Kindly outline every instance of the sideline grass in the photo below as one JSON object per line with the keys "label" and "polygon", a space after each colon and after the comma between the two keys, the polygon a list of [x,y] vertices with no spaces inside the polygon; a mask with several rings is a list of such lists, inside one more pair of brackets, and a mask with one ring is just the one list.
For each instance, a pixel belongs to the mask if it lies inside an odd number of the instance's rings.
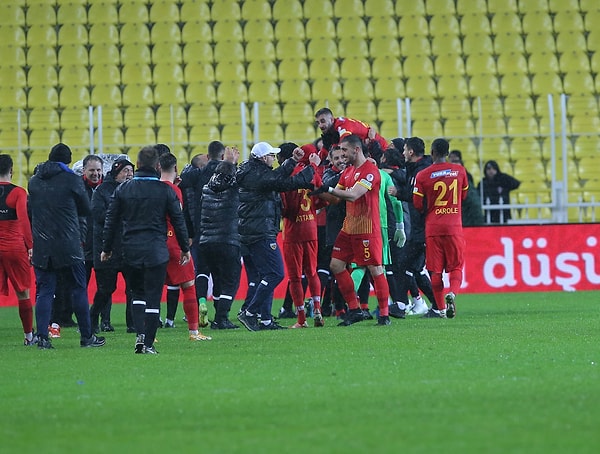
{"label": "sideline grass", "polygon": [[52,352],[22,347],[17,308],[0,308],[0,355],[2,367],[0,382],[0,452],[41,451],[48,453],[88,452],[286,452],[345,453],[349,452],[462,453],[595,453],[600,451],[600,317],[596,308],[599,292],[469,295],[457,297],[458,318],[452,320],[396,319],[390,327],[377,327],[368,321],[349,327],[337,327],[335,318],[327,318],[325,328],[252,333],[245,330],[207,332],[214,336],[211,342],[189,343],[183,321],[174,330],[159,330],[158,356],[133,355],[134,335],[125,333],[123,305],[113,307],[116,333],[107,333],[107,345],[99,349],[80,349],[76,329],[64,329]]}

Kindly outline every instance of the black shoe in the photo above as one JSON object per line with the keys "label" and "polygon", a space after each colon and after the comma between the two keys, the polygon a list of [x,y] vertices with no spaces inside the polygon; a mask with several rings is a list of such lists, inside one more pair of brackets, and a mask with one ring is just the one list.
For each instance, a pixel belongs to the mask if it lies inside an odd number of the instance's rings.
{"label": "black shoe", "polygon": [[151,347],[145,346],[144,346],[141,353],[144,354],[157,354],[159,353],[155,348],[154,346],[149,346]]}
{"label": "black shoe", "polygon": [[391,320],[390,322],[389,316],[379,316],[377,322],[377,326],[386,326],[391,325]]}
{"label": "black shoe", "polygon": [[32,346],[37,345],[39,340],[37,336],[38,335],[33,334],[32,339],[33,340],[28,340],[26,337],[24,340],[24,346],[29,347],[27,346]]}
{"label": "black shoe", "polygon": [[247,315],[245,311],[244,311],[239,314],[238,315],[238,319],[244,326],[244,327],[250,331],[259,331],[259,326],[258,316],[256,315]]}
{"label": "black shoe", "polygon": [[217,330],[228,329],[239,329],[239,326],[234,324],[233,324],[230,320],[226,319],[218,322],[216,321],[211,322],[210,328],[213,329]]}
{"label": "black shoe", "polygon": [[436,310],[435,310],[432,308],[430,308],[428,312],[421,317],[424,318],[446,318],[446,314]]}
{"label": "black shoe", "polygon": [[164,325],[162,320],[159,317],[158,328],[163,328]]}
{"label": "black shoe", "polygon": [[127,327],[126,332],[129,333],[136,333],[136,328],[134,327]]}
{"label": "black shoe", "polygon": [[389,305],[389,316],[395,318],[401,319],[405,319],[406,317],[406,310],[404,309],[400,309],[397,303],[393,303]]}
{"label": "black shoe", "polygon": [[93,334],[90,338],[86,339],[81,339],[80,342],[80,346],[83,347],[100,347],[104,345],[105,345],[105,338],[103,337],[99,337]]}
{"label": "black shoe", "polygon": [[110,321],[106,320],[101,323],[101,331],[106,332],[113,332],[115,331],[113,326],[111,325]]}
{"label": "black shoe", "polygon": [[455,299],[455,295],[453,292],[449,292],[449,293],[445,295],[446,309],[446,317],[449,318],[454,318],[456,314]]}
{"label": "black shoe", "polygon": [[138,336],[137,334],[134,352],[137,354],[139,354],[143,353],[145,336],[144,334],[139,334]]}
{"label": "black shoe", "polygon": [[353,309],[355,310],[350,310],[346,315],[343,321],[338,324],[338,326],[349,326],[355,323],[357,323],[365,320],[363,312],[361,309]]}
{"label": "black shoe", "polygon": [[175,328],[174,322],[165,320],[163,328]]}
{"label": "black shoe", "polygon": [[298,316],[291,310],[290,310],[282,308],[279,313],[278,317],[276,318],[281,319],[294,319]]}
{"label": "black shoe", "polygon": [[287,327],[282,326],[278,324],[275,320],[271,320],[271,323],[267,324],[260,323],[258,328],[262,331],[263,330],[278,330],[287,329]]}
{"label": "black shoe", "polygon": [[373,320],[374,318],[373,316],[368,309],[363,309],[362,311],[364,320]]}
{"label": "black shoe", "polygon": [[50,340],[49,339],[39,338],[37,345],[38,349],[54,349],[54,348]]}

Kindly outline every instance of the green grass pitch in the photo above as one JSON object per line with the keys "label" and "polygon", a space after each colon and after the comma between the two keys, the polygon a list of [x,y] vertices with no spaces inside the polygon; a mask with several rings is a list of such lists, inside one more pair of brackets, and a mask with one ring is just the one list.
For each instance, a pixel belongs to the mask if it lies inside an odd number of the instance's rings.
{"label": "green grass pitch", "polygon": [[[157,356],[133,354],[134,335],[125,333],[123,305],[113,306],[114,333],[107,333],[107,345],[99,349],[80,349],[76,329],[64,329],[52,352],[23,347],[17,308],[0,308],[0,452],[91,453],[122,452],[134,453],[195,452],[260,453],[264,452],[303,453],[595,453],[600,451],[600,339],[599,292],[458,295],[457,318],[450,320],[410,318],[394,321],[390,327],[376,327],[371,320],[349,327],[337,327],[335,318],[327,318],[325,328],[252,333],[242,329],[234,331],[203,331],[213,336],[213,341],[190,343],[180,307],[176,329],[158,331]],[[239,306],[238,301],[232,311],[232,320]]]}

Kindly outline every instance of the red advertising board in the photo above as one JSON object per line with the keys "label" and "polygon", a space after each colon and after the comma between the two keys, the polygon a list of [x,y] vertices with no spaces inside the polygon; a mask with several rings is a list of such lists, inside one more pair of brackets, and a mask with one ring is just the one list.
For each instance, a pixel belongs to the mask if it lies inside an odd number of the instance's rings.
{"label": "red advertising board", "polygon": [[[600,289],[600,224],[570,224],[566,225],[554,225],[518,226],[514,225],[464,228],[467,245],[462,292],[467,293],[519,292],[540,291],[571,291]],[[0,296],[0,306],[17,305],[16,298],[12,290],[8,297]],[[120,280],[118,288],[113,297],[114,302],[124,302],[124,284]],[[245,275],[243,272],[237,299],[243,298],[246,291]],[[275,298],[283,298],[286,286],[286,278],[275,291]],[[96,290],[93,277],[88,288],[91,301]]]}

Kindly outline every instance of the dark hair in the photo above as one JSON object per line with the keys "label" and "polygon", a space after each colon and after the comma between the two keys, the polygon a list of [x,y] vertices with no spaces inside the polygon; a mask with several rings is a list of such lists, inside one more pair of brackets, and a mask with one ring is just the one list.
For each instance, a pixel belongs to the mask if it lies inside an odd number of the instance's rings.
{"label": "dark hair", "polygon": [[222,159],[223,154],[225,150],[225,147],[222,142],[218,141],[213,141],[209,143],[208,148],[208,155],[209,159],[214,159],[218,160]]}
{"label": "dark hair", "polygon": [[449,147],[449,142],[446,140],[442,138],[436,138],[432,143],[432,154],[435,153],[436,155],[444,157],[448,155]]}
{"label": "dark hair", "polygon": [[0,175],[5,175],[9,174],[9,173],[13,167],[13,161],[10,155],[6,154],[0,154]]}
{"label": "dark hair", "polygon": [[228,161],[221,161],[217,166],[215,170],[215,173],[233,176],[236,172],[237,167],[236,166],[236,165]]}
{"label": "dark hair", "polygon": [[206,155],[201,154],[197,154],[192,158],[191,163],[192,166],[197,168],[200,167],[202,157]]}
{"label": "dark hair", "polygon": [[495,169],[499,174],[500,172],[499,166],[497,162],[493,160],[490,160],[485,163],[484,170],[489,167]]}
{"label": "dark hair", "polygon": [[404,167],[405,163],[404,154],[403,156],[402,151],[395,148],[389,148],[384,152],[385,162],[386,165],[392,167]]}
{"label": "dark hair", "polygon": [[365,153],[365,149],[363,145],[363,143],[360,137],[354,134],[350,134],[350,135],[345,136],[340,139],[340,145],[343,141],[344,142],[348,144],[352,147],[360,147],[362,150],[364,155],[367,156]]}
{"label": "dark hair", "polygon": [[299,146],[297,144],[290,142],[286,142],[279,145],[280,151],[277,155],[277,159],[279,163],[280,164],[281,164],[287,159],[292,157],[294,149],[295,149]]}
{"label": "dark hair", "polygon": [[325,107],[320,109],[315,113],[315,118],[319,117],[319,116],[327,114],[333,116],[333,113],[329,108]]}
{"label": "dark hair", "polygon": [[460,150],[455,150],[457,149],[450,151],[449,155],[452,156],[456,156],[462,163],[462,154]]}
{"label": "dark hair", "polygon": [[171,153],[167,153],[159,156],[159,162],[162,170],[167,171],[172,171],[176,165],[177,164],[177,160],[176,156]]}
{"label": "dark hair", "polygon": [[82,163],[84,168],[85,168],[90,161],[96,161],[100,163],[103,167],[104,162],[101,157],[96,155],[91,154],[89,155],[88,155],[84,158]]}
{"label": "dark hair", "polygon": [[159,157],[163,155],[164,154],[171,153],[171,151],[169,147],[165,144],[159,143],[154,146],[156,149]]}
{"label": "dark hair", "polygon": [[155,169],[158,163],[159,156],[157,148],[151,145],[143,147],[139,152],[137,159],[138,168],[150,168]]}
{"label": "dark hair", "polygon": [[418,156],[423,156],[424,154],[425,148],[425,144],[423,140],[421,138],[417,137],[412,137],[405,139],[405,147],[411,150]]}

